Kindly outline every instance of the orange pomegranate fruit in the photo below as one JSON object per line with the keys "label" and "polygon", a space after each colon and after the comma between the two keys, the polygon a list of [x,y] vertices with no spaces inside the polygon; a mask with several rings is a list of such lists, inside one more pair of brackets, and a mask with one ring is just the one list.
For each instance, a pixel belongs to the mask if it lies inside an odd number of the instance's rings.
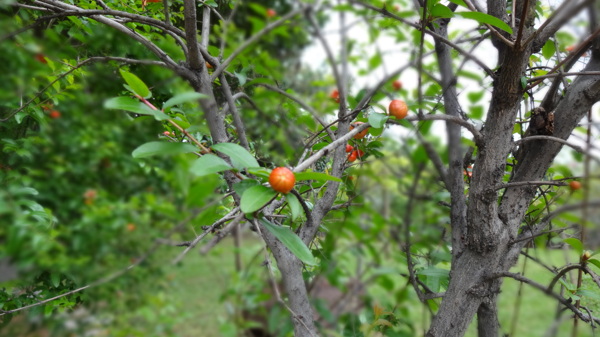
{"label": "orange pomegranate fruit", "polygon": [[[369,128],[368,128],[364,130],[355,135],[354,134],[354,139],[361,139],[365,137],[367,135]],[[362,124],[364,123],[362,122],[355,122],[350,125],[350,130],[352,130]]]}
{"label": "orange pomegranate fruit", "polygon": [[269,182],[272,189],[278,192],[286,194],[290,192],[293,188],[295,184],[295,177],[292,171],[285,167],[278,167],[273,169],[269,177]]}
{"label": "orange pomegranate fruit", "polygon": [[339,103],[340,101],[339,95],[339,91],[336,89],[334,89],[330,94],[330,98],[332,98],[335,102]]}
{"label": "orange pomegranate fruit", "polygon": [[403,100],[397,100],[392,100],[389,105],[388,111],[389,115],[393,116],[397,119],[402,119],[406,117],[408,113],[408,107],[406,104]]}
{"label": "orange pomegranate fruit", "polygon": [[570,189],[573,191],[581,189],[581,183],[578,181],[572,180],[569,184]]}

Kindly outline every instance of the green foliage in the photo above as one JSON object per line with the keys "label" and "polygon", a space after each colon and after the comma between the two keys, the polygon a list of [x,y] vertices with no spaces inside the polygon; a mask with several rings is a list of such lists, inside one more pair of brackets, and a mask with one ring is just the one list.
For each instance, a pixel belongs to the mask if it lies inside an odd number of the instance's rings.
{"label": "green foliage", "polygon": [[[371,123],[369,134],[361,140],[351,139],[350,146],[365,153],[357,162],[335,161],[331,151],[303,172],[296,172],[296,192],[281,196],[266,185],[272,167],[297,164],[333,142],[323,130],[323,124],[337,132],[340,105],[328,95],[337,85],[331,72],[309,56],[300,57],[317,28],[299,16],[275,28],[240,53],[210,86],[215,97],[193,90],[206,89],[208,83],[188,83],[176,72],[152,65],[122,60],[157,60],[157,56],[126,35],[86,17],[57,18],[18,32],[43,15],[31,8],[8,7],[1,14],[0,31],[12,33],[0,48],[4,60],[0,65],[4,77],[0,89],[0,173],[0,262],[7,260],[19,276],[3,283],[0,292],[0,310],[12,310],[70,291],[135,264],[132,270],[108,283],[53,301],[30,312],[52,322],[80,306],[113,320],[111,336],[178,335],[177,305],[166,295],[165,262],[154,243],[191,240],[239,206],[246,219],[255,218],[303,263],[307,284],[324,277],[337,291],[360,294],[364,308],[337,314],[326,302],[317,300],[315,306],[331,330],[345,334],[412,336],[424,328],[414,307],[435,312],[440,302],[436,298],[420,306],[407,278],[411,271],[423,287],[437,293],[447,290],[451,263],[449,196],[431,162],[431,149],[439,154],[441,164],[448,164],[448,150],[436,121],[391,121],[385,113],[386,100],[400,97],[409,103],[411,112],[444,113],[444,89],[438,80],[438,61],[430,57],[421,58],[420,89],[415,84],[392,93],[389,76],[367,106],[357,111],[356,120]],[[370,92],[372,79],[396,70],[405,63],[390,65],[386,52],[372,47],[383,38],[392,39],[406,64],[416,63],[423,35],[420,31],[399,23],[395,17],[415,19],[420,13],[396,9],[388,2],[374,1],[384,12],[376,15],[360,6],[336,5],[316,15],[317,25],[344,11],[365,18],[367,44],[357,36],[348,37],[348,62],[358,70],[347,89],[350,111]],[[234,2],[208,1],[198,4],[198,19],[205,5],[213,8],[207,50],[219,63],[234,53],[251,38],[297,6],[291,1]],[[283,306],[264,306],[273,297],[264,286],[267,273],[254,253],[252,261],[234,273],[221,301],[232,304],[231,321],[223,324],[222,335],[239,335],[243,328],[257,327],[241,311],[252,310],[266,318],[268,330],[283,336],[291,332],[290,315]],[[179,66],[186,66],[185,49],[180,47],[181,36],[165,34],[158,25],[166,20],[161,3],[129,2],[108,2],[109,7],[154,20],[152,26],[131,20],[125,26],[162,49]],[[484,73],[465,67],[460,54],[453,54],[457,88],[468,103],[467,113],[472,122],[483,123],[492,82]],[[558,186],[540,187],[529,209],[521,232],[532,228],[559,206],[583,197]],[[570,33],[560,32],[530,59],[531,67],[519,80],[525,89],[533,77],[547,74],[542,68],[562,57],[564,47],[576,41]],[[463,1],[451,1],[463,7],[454,12],[438,1],[427,1],[430,24],[441,18],[467,19],[511,34],[511,27],[495,17],[466,9]],[[308,247],[295,232],[307,219],[306,209],[320,209],[331,185],[339,186],[332,209],[320,223],[318,236]],[[535,239],[536,246],[566,242],[581,255],[590,247],[576,238],[565,238],[552,231]],[[214,104],[229,139],[219,144],[212,137],[206,109]],[[560,279],[571,299],[599,300],[597,289],[584,289]],[[170,24],[183,28],[182,2],[169,1]],[[575,175],[569,166],[558,164],[548,172],[548,180],[570,179]],[[584,221],[577,215],[553,217],[551,225],[561,229]],[[465,195],[469,196],[469,181],[476,170],[464,163]],[[259,212],[273,201],[277,215],[266,221]],[[236,95],[236,117],[227,97],[225,86]],[[244,125],[249,147],[242,146],[238,121]],[[435,51],[430,38],[422,41],[425,55]],[[99,9],[96,2],[74,2],[83,9]],[[466,35],[463,48],[477,47],[476,40]],[[350,281],[358,281],[365,289],[363,293],[353,290]],[[55,335],[66,335],[61,323],[54,323]],[[503,179],[508,182],[512,174],[512,157]],[[517,123],[512,132],[523,135],[526,126]],[[169,257],[181,248],[162,247]],[[229,217],[213,230],[220,235]],[[465,136],[462,144],[475,146],[474,141]],[[600,266],[597,259],[588,259],[589,265]],[[267,9],[274,9],[277,15],[268,18]],[[414,268],[409,271],[406,259],[410,258]],[[231,185],[228,176],[240,179]],[[216,70],[201,68],[210,75]]]}

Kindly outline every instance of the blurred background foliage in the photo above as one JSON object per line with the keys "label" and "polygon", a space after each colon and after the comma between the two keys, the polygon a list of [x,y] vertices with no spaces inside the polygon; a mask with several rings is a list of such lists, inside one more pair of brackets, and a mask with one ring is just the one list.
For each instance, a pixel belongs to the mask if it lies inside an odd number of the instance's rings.
{"label": "blurred background foliage", "polygon": [[[250,230],[244,229],[242,245],[227,241],[202,257],[193,252],[178,266],[169,263],[183,249],[156,243],[188,241],[231,209],[231,204],[220,199],[224,187],[218,178],[197,178],[187,173],[193,155],[132,159],[131,152],[143,143],[168,137],[162,132],[175,130],[152,119],[103,108],[105,99],[127,94],[118,70],[123,68],[140,77],[151,88],[155,105],[191,88],[167,70],[158,67],[121,64],[115,61],[77,65],[91,55],[154,59],[146,49],[113,30],[83,18],[51,20],[22,32],[40,14],[4,5],[0,9],[0,119],[0,310],[12,310],[112,276],[133,264],[140,264],[114,280],[19,314],[0,317],[0,336],[32,336],[45,333],[55,336],[238,336],[243,331],[266,329],[273,336],[289,336],[292,331],[287,312],[276,301],[268,281],[262,244]],[[322,223],[322,233],[312,248],[321,265],[305,271],[315,290],[326,289],[326,293],[314,294],[321,327],[331,335],[358,336],[381,332],[388,336],[415,336],[422,332],[440,301],[434,299],[421,306],[407,278],[406,253],[409,248],[420,282],[435,292],[446,289],[451,256],[449,249],[449,195],[438,180],[413,127],[402,124],[351,143],[366,151],[364,160],[348,166],[335,208]],[[321,129],[312,116],[293,101],[260,85],[265,82],[305,99],[324,118],[331,118],[338,106],[329,96],[334,82],[330,72],[317,63],[308,65],[302,51],[314,40],[308,24],[300,19],[296,24],[276,29],[229,66],[231,90],[250,94],[258,109],[242,101],[240,107],[254,153],[264,166],[295,165],[304,151],[304,140]],[[269,7],[282,14],[294,6],[292,1],[266,0],[237,6],[235,19],[225,28],[213,17],[211,46],[220,46],[218,38],[226,35],[225,56],[272,20],[264,14]],[[383,19],[368,20],[370,41],[375,41],[384,29],[413,60],[416,35]],[[364,78],[376,69],[385,68],[380,50],[373,55],[369,45],[351,41],[351,63]],[[582,199],[581,191],[570,192],[563,187],[551,187],[531,206],[532,216],[547,209],[549,201],[557,205]],[[372,111],[365,111],[358,118],[366,121],[369,113],[386,111],[379,100],[403,96],[415,112],[418,107],[414,85],[394,93],[390,83],[374,98]],[[198,105],[188,103],[177,116],[202,141],[211,142]],[[479,86],[460,88],[472,92],[470,117],[479,121],[483,116],[481,86],[491,85],[483,75],[465,72],[459,75]],[[162,3],[150,3],[143,8],[140,0],[110,3],[116,9],[134,11],[163,20]],[[149,29],[132,24],[179,62],[184,57],[173,40]],[[441,87],[429,76],[423,77],[424,109],[438,111]],[[558,164],[547,177],[558,179],[581,176],[582,157],[575,157],[577,165]],[[446,150],[431,121],[418,125],[423,138],[443,155]],[[543,296],[528,293],[523,301],[526,322]],[[368,85],[356,79],[351,88],[349,102],[357,102]],[[560,250],[538,257],[551,265],[565,264]],[[511,308],[519,285],[507,282],[505,306]],[[173,23],[182,23],[181,1],[170,2]],[[546,304],[536,322],[553,321],[554,310]],[[563,240],[554,234],[536,240],[537,248]],[[225,14],[233,9],[228,1],[206,2]],[[581,220],[573,215],[556,222],[556,226],[569,226]],[[315,151],[329,141],[326,137],[311,145]],[[424,63],[425,71],[435,73],[434,61]],[[503,326],[509,326],[513,316],[502,316]],[[543,323],[533,328],[534,333],[545,331]],[[521,335],[534,336],[526,325]],[[540,268],[524,272],[540,276]],[[83,8],[95,6],[89,2],[78,2]],[[218,47],[211,47],[212,56],[219,56]],[[327,161],[317,169],[328,171]],[[170,140],[182,140],[177,132]],[[236,255],[242,264],[235,266]]]}

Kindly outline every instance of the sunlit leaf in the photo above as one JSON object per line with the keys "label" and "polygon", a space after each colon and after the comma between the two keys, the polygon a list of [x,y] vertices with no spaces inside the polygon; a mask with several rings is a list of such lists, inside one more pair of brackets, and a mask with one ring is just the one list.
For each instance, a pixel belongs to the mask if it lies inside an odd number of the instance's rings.
{"label": "sunlit leaf", "polygon": [[163,106],[163,110],[173,106],[188,102],[194,102],[199,100],[205,98],[209,97],[207,95],[195,92],[186,92],[177,95],[171,98],[165,102]]}
{"label": "sunlit leaf", "polygon": [[169,119],[170,117],[164,113],[160,111],[151,109],[151,108],[135,99],[128,97],[117,97],[106,100],[103,107],[107,109],[122,110],[135,113],[142,115],[148,115],[153,116],[156,120],[160,121]]}
{"label": "sunlit leaf", "polygon": [[374,128],[379,128],[383,127],[389,118],[389,116],[384,114],[378,113],[373,113],[369,115],[368,121],[370,125]]}
{"label": "sunlit leaf", "polygon": [[295,220],[302,214],[303,210],[303,209],[300,202],[296,196],[292,193],[288,193],[286,194],[285,195],[286,201],[287,201],[291,211],[292,219]]}
{"label": "sunlit leaf", "polygon": [[326,180],[333,181],[342,182],[342,180],[341,179],[324,173],[312,172],[302,172],[300,173],[295,173],[296,181],[310,180],[323,181],[328,181]]}
{"label": "sunlit leaf", "polygon": [[151,97],[150,91],[145,83],[135,75],[127,71],[120,69],[120,73],[124,79],[127,84],[126,88],[135,94],[141,97],[146,99]]}
{"label": "sunlit leaf", "polygon": [[194,161],[194,162],[190,168],[190,172],[198,176],[202,176],[206,175],[220,172],[228,170],[232,168],[226,161],[219,157],[215,155],[211,154],[206,154]]}
{"label": "sunlit leaf", "polygon": [[455,15],[460,16],[467,19],[471,19],[483,24],[488,24],[492,26],[496,27],[512,35],[512,28],[507,24],[503,21],[493,16],[484,13],[478,12],[456,12]]}
{"label": "sunlit leaf", "polygon": [[575,238],[567,238],[563,240],[563,241],[568,244],[579,253],[580,256],[583,252],[584,248],[583,244],[579,239]]}
{"label": "sunlit leaf", "polygon": [[241,210],[245,213],[252,213],[260,209],[264,206],[277,195],[277,192],[265,186],[261,185],[257,185],[249,188],[245,190],[241,197],[240,206]]}
{"label": "sunlit leaf", "polygon": [[230,157],[233,166],[238,169],[260,167],[259,163],[256,160],[246,149],[241,146],[237,144],[231,143],[220,143],[212,146],[213,149],[220,152],[225,154]]}

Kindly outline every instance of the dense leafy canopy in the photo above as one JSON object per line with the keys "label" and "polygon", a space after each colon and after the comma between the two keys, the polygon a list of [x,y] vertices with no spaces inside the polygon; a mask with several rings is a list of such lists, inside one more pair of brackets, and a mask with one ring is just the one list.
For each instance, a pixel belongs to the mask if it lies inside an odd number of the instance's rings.
{"label": "dense leafy canopy", "polygon": [[[504,103],[494,95],[508,70],[497,67],[495,45],[514,41],[521,30],[502,15],[477,9],[467,1],[426,1],[426,7],[414,9],[409,1],[384,2],[202,1],[137,1],[107,2],[38,0],[0,2],[0,188],[0,273],[0,326],[11,328],[10,320],[29,304],[29,320],[41,318],[58,335],[65,335],[73,310],[83,308],[111,322],[104,327],[111,336],[154,335],[178,336],[177,304],[165,296],[172,261],[186,269],[186,252],[197,245],[205,254],[227,234],[245,232],[258,247],[257,258],[241,261],[239,244],[229,250],[239,258],[231,283],[220,286],[222,301],[235,307],[219,334],[233,336],[265,319],[271,332],[282,336],[306,328],[295,315],[295,292],[307,282],[346,295],[360,306],[337,308],[317,295],[318,286],[310,294],[321,333],[336,331],[343,335],[413,336],[429,326],[431,319],[413,310],[417,305],[432,316],[440,310],[442,292],[450,291],[450,272],[463,249],[481,255],[472,234],[466,238],[467,207],[482,200],[501,205],[511,183],[529,191],[523,216],[505,222],[514,228],[514,243],[542,248],[566,244],[574,248],[581,269],[600,264],[591,254],[593,242],[584,240],[572,227],[589,223],[590,214],[555,212],[565,205],[593,205],[591,169],[592,118],[565,132],[584,140],[568,149],[535,181],[515,180],[517,168],[534,149],[518,139],[552,134],[548,115],[533,109],[545,103],[555,108],[573,86],[573,76],[554,82],[555,66],[567,57],[569,70],[579,71],[599,57],[590,37],[576,50],[567,49],[579,39],[571,30],[556,30],[525,56],[526,71],[514,75]],[[578,300],[594,307],[600,294],[587,275],[582,286],[561,277],[565,301]],[[268,186],[269,172],[280,165],[294,169],[296,184],[291,194],[278,194]],[[501,135],[511,147],[488,168],[485,153]],[[395,98],[408,104],[409,116],[401,120],[388,117],[387,105]],[[282,277],[288,305],[273,305],[278,298],[264,281]],[[544,4],[532,1],[533,22],[537,29],[551,14]],[[498,106],[507,103],[504,114],[515,113],[509,125],[495,124]],[[582,180],[583,190],[568,189],[569,181]],[[36,306],[41,301],[75,290],[72,294]],[[440,45],[450,46],[453,51],[443,54]],[[501,266],[506,273],[516,260]],[[353,136],[366,130],[365,138]],[[262,254],[263,244],[271,254]],[[556,97],[545,99],[554,90]]]}

